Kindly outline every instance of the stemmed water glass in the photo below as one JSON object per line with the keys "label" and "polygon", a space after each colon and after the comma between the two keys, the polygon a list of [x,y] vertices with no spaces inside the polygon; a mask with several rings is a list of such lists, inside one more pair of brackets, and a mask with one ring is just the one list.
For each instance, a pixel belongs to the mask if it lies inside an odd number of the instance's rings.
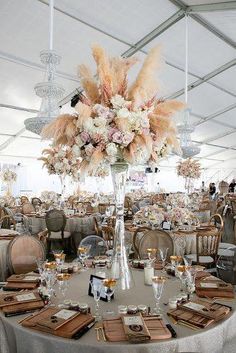
{"label": "stemmed water glass", "polygon": [[101,295],[102,290],[104,289],[103,284],[101,281],[96,281],[94,278],[90,283],[95,303],[95,313],[94,318],[95,316],[96,321],[99,321],[101,317],[99,310],[99,302]]}
{"label": "stemmed water glass", "polygon": [[58,268],[59,270],[61,266],[63,266],[65,260],[65,256],[66,256],[63,252],[63,250],[54,250],[53,253],[55,260],[58,266]]}
{"label": "stemmed water glass", "polygon": [[161,313],[160,304],[160,300],[163,290],[164,284],[166,280],[166,277],[162,276],[156,276],[152,278],[152,284],[154,295],[156,302],[156,307],[154,310],[154,312],[158,315],[162,314]]}
{"label": "stemmed water glass", "polygon": [[56,270],[57,266],[56,262],[46,262],[44,266],[44,270],[42,274],[42,277],[45,282],[46,286],[46,290],[49,301],[49,305],[51,303],[51,299],[54,294],[55,294],[54,290],[54,286],[56,282]]}
{"label": "stemmed water glass", "polygon": [[57,281],[59,285],[59,291],[61,294],[64,299],[67,289],[68,291],[69,284],[68,282],[71,277],[71,275],[67,273],[58,273],[56,277],[57,279]]}
{"label": "stemmed water glass", "polygon": [[150,262],[151,263],[155,261],[156,260],[157,250],[156,248],[149,248],[145,251],[147,251],[148,258]]}
{"label": "stemmed water glass", "polygon": [[188,266],[182,265],[178,265],[176,268],[176,276],[180,279],[181,285],[181,289],[179,290],[184,291],[186,287],[186,282],[188,278],[188,272],[190,269],[190,267]]}
{"label": "stemmed water glass", "polygon": [[111,300],[112,295],[113,295],[117,284],[117,280],[113,278],[109,277],[108,277],[103,280],[103,287],[104,285],[106,295],[108,299],[108,302],[112,301]]}
{"label": "stemmed water glass", "polygon": [[91,245],[85,245],[78,247],[78,255],[83,267],[83,270],[81,271],[85,271],[87,270],[86,265],[86,261],[85,263],[86,259],[89,257],[90,248],[91,250]]}
{"label": "stemmed water glass", "polygon": [[169,248],[162,248],[164,249],[159,249],[159,251],[162,263],[162,272],[165,272],[165,265],[166,261]]}

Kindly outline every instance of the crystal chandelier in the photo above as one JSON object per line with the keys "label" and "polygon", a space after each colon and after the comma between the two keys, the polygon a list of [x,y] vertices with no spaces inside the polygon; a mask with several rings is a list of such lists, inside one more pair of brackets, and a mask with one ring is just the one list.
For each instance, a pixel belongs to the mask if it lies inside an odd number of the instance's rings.
{"label": "crystal chandelier", "polygon": [[26,119],[24,122],[26,129],[36,134],[40,135],[43,127],[50,122],[59,115],[59,110],[58,103],[59,99],[63,96],[64,92],[64,88],[59,84],[55,80],[56,66],[60,64],[61,57],[53,50],[53,16],[54,0],[50,0],[49,6],[50,14],[49,46],[49,50],[41,51],[40,56],[41,63],[45,66],[47,81],[36,84],[34,88],[36,95],[41,98],[41,105],[37,117],[33,118]]}
{"label": "crystal chandelier", "polygon": [[[182,150],[182,158],[186,159],[194,156],[200,153],[200,148],[195,144],[193,142],[191,138],[191,134],[194,130],[194,126],[189,123],[189,117],[190,111],[191,110],[187,109],[183,112],[183,120],[182,124],[178,125],[178,129],[180,141],[180,146]],[[187,107],[188,97],[188,16],[186,13],[185,20],[185,74],[185,101]]]}

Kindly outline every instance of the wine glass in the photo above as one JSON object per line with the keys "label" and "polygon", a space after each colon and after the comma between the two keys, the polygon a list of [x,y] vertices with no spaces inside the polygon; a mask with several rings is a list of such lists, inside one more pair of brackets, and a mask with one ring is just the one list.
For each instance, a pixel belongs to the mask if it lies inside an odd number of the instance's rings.
{"label": "wine glass", "polygon": [[96,281],[96,279],[93,279],[90,283],[95,303],[95,313],[94,318],[95,316],[96,321],[99,321],[101,317],[99,310],[99,302],[101,295],[101,293],[104,287],[103,288],[103,283],[99,280],[100,281]]}
{"label": "wine glass", "polygon": [[154,295],[156,302],[156,307],[154,310],[154,312],[158,315],[162,314],[161,313],[160,304],[160,300],[163,290],[164,284],[166,280],[166,277],[162,276],[156,276],[152,278],[152,286],[154,294]]}
{"label": "wine glass", "polygon": [[67,273],[58,273],[56,277],[57,281],[59,285],[59,291],[62,295],[63,299],[64,298],[69,285],[68,281],[71,277],[71,275]]}
{"label": "wine glass", "polygon": [[148,258],[150,262],[154,262],[156,260],[157,250],[156,248],[148,248],[147,251]]}
{"label": "wine glass", "polygon": [[63,250],[53,250],[53,253],[56,264],[57,262],[58,269],[64,264],[65,258],[65,253],[64,255]]}
{"label": "wine glass", "polygon": [[165,272],[164,270],[167,256],[169,248],[162,248],[164,249],[159,249],[159,251],[162,263],[162,271]]}
{"label": "wine glass", "polygon": [[112,295],[113,295],[117,284],[117,280],[111,277],[108,277],[103,280],[103,285],[105,289],[106,295],[108,299],[108,302],[112,301],[111,300]]}
{"label": "wine glass", "polygon": [[86,266],[86,262],[85,261],[89,256],[89,252],[91,248],[91,245],[85,245],[78,247],[78,255],[83,267],[83,271],[86,271],[87,270]]}
{"label": "wine glass", "polygon": [[180,280],[181,284],[181,289],[179,290],[183,291],[184,291],[184,290],[186,286],[187,277],[188,273],[187,275],[187,270],[191,269],[190,268],[189,266],[182,265],[178,265],[176,268],[176,278],[177,276]]}
{"label": "wine glass", "polygon": [[48,305],[49,303],[50,305],[52,296],[55,294],[54,287],[56,280],[56,270],[57,266],[56,262],[46,262],[44,266],[44,270],[42,275],[43,279],[43,281],[45,281],[46,286],[46,290],[48,298]]}

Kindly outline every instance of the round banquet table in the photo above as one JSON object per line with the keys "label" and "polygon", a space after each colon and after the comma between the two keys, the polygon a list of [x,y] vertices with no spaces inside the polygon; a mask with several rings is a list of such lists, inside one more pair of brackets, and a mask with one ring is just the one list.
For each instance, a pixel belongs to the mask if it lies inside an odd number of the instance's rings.
{"label": "round banquet table", "polygon": [[[0,341],[1,353],[109,353],[163,353],[186,352],[215,353],[231,353],[223,348],[232,341],[236,335],[235,329],[236,323],[236,302],[232,301],[229,305],[233,306],[233,312],[226,318],[218,323],[212,325],[208,328],[196,331],[183,326],[175,325],[170,322],[177,333],[177,338],[155,341],[147,343],[132,344],[128,342],[119,342],[115,343],[111,342],[97,341],[94,328],[77,340],[60,338],[52,335],[22,327],[18,321],[24,317],[23,315],[15,317],[7,318],[0,314]],[[152,287],[143,285],[144,275],[142,270],[133,270],[133,275],[136,285],[128,292],[124,292],[116,290],[114,300],[110,303],[100,301],[100,307],[101,313],[112,308],[116,313],[118,304],[145,304],[153,307],[154,301]],[[94,305],[94,298],[87,296],[89,276],[94,273],[92,269],[71,277],[66,298],[82,302],[87,302],[91,307],[93,313]],[[161,301],[161,305],[164,312],[168,309],[164,304],[172,296],[179,291],[179,280],[170,278],[166,281]],[[168,317],[164,314],[165,319]]]}

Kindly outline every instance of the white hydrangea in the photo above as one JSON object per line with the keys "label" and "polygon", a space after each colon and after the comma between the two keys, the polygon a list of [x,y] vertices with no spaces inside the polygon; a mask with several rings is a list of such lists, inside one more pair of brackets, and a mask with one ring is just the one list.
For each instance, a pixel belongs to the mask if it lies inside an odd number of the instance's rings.
{"label": "white hydrangea", "polygon": [[117,117],[122,118],[128,118],[130,114],[130,111],[126,108],[121,108],[123,109],[119,109],[117,112]]}
{"label": "white hydrangea", "polygon": [[110,156],[116,156],[117,154],[117,147],[115,143],[109,143],[106,147],[106,151],[109,157]]}
{"label": "white hydrangea", "polygon": [[119,109],[125,107],[125,106],[127,102],[121,95],[116,94],[116,95],[112,97],[110,101],[111,101],[112,104],[114,109]]}

